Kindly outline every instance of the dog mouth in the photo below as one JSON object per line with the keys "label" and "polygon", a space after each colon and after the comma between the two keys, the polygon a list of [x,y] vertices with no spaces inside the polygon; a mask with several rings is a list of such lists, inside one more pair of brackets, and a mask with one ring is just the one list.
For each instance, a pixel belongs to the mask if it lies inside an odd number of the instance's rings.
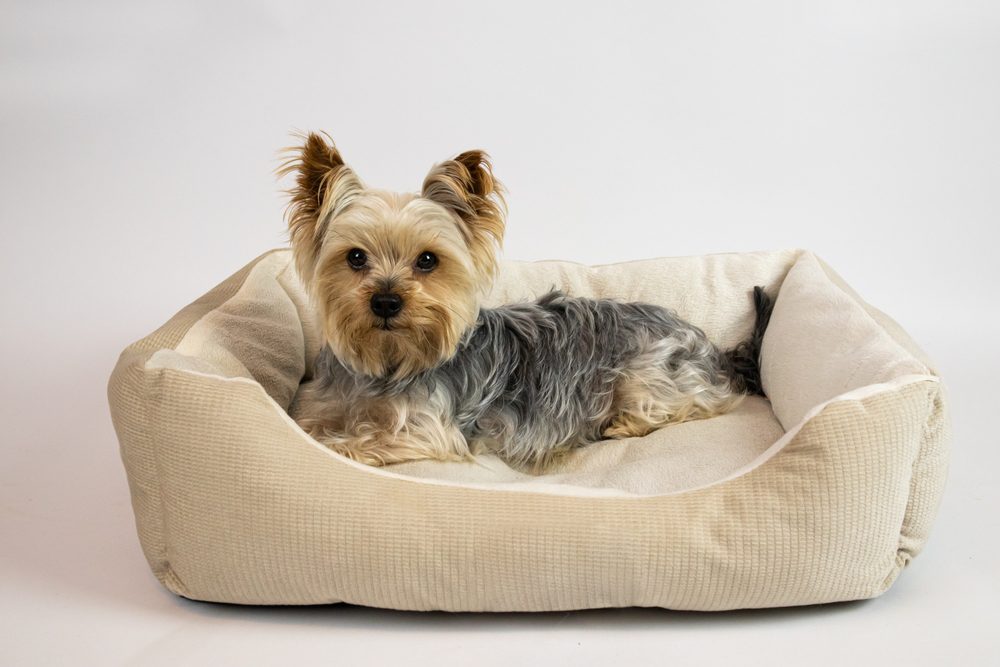
{"label": "dog mouth", "polygon": [[376,325],[376,329],[377,328],[384,331],[392,331],[393,327],[388,318],[381,318]]}

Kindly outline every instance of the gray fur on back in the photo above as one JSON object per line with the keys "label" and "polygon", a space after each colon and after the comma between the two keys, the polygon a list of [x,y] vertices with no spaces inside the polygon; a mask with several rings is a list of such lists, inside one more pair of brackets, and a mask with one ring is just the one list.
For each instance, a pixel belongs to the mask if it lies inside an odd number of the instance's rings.
{"label": "gray fur on back", "polygon": [[339,362],[326,346],[316,361],[315,377],[324,398],[346,402],[407,394],[418,400],[429,400],[432,395],[444,396],[446,419],[451,419],[469,442],[480,442],[514,464],[538,463],[560,450],[601,439],[614,403],[616,385],[633,359],[667,338],[666,353],[660,361],[669,371],[695,376],[706,385],[741,391],[728,356],[711,343],[700,329],[684,321],[665,308],[647,304],[575,298],[554,291],[534,302],[481,310],[476,325],[468,333],[453,357],[439,366],[400,381],[355,374]]}

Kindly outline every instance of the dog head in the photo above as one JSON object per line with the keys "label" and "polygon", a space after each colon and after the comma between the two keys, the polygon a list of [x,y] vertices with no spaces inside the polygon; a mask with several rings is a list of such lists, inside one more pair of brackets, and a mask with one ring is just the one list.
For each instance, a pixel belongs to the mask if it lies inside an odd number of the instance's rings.
{"label": "dog head", "polygon": [[346,163],[329,137],[310,132],[278,172],[297,176],[286,215],[296,267],[320,316],[324,338],[337,358],[355,372],[371,376],[401,379],[440,364],[454,354],[465,332],[473,326],[478,316],[480,298],[491,286],[503,237],[505,210],[502,185],[494,178],[488,154],[474,149],[434,166],[424,180],[421,194],[402,194],[367,188]]}

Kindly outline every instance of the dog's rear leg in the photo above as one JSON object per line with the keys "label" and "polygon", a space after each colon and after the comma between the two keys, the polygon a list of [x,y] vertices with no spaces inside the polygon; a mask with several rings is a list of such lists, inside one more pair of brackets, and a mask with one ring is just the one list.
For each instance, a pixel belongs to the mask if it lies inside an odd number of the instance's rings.
{"label": "dog's rear leg", "polygon": [[636,365],[626,371],[617,384],[607,423],[602,432],[603,437],[616,439],[644,436],[657,429],[669,424],[707,418],[729,411],[742,399],[742,395],[734,392],[730,382],[717,374],[709,379],[703,362],[683,362],[673,369],[664,364]]}

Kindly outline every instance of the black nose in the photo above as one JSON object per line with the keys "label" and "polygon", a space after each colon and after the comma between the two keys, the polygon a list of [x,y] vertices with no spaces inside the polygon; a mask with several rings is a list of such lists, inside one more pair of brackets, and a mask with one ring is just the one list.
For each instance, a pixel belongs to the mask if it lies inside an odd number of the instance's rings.
{"label": "black nose", "polygon": [[402,299],[399,295],[391,293],[377,293],[372,296],[370,303],[370,308],[375,315],[382,318],[391,318],[397,315],[401,312],[403,305]]}

